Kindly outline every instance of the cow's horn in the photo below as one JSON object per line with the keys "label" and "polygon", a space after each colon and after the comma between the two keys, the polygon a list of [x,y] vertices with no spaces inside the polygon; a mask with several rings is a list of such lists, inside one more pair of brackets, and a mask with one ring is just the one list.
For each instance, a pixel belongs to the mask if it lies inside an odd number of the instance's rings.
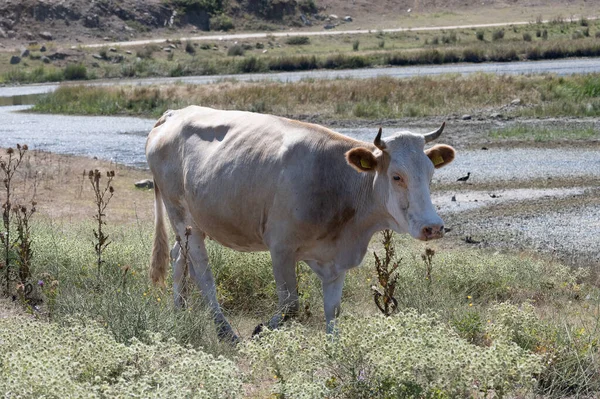
{"label": "cow's horn", "polygon": [[382,130],[382,128],[380,127],[377,135],[374,141],[374,145],[378,148],[382,150],[383,150],[387,147],[386,146],[385,142],[381,140]]}
{"label": "cow's horn", "polygon": [[427,143],[433,141],[438,138],[441,134],[445,126],[445,122],[443,122],[440,128],[436,130],[424,135],[425,142]]}

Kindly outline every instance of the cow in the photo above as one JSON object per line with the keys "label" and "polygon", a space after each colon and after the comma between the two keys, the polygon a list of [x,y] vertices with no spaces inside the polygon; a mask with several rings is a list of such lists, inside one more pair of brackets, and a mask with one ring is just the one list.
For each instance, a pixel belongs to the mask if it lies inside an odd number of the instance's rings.
{"label": "cow", "polygon": [[[346,272],[361,263],[373,234],[386,229],[409,234],[420,241],[441,238],[444,233],[443,223],[432,205],[429,188],[434,169],[448,165],[455,157],[455,149],[446,145],[437,145],[425,150],[424,146],[442,134],[445,122],[439,129],[424,135],[403,131],[382,140],[381,127],[372,144],[350,138],[321,126],[271,115],[191,106],[183,109],[165,112],[150,132],[146,144],[146,156],[155,184],[155,231],[149,275],[155,284],[163,285],[169,260],[173,260],[174,301],[177,307],[184,304],[182,283],[184,278],[186,259],[190,262],[189,275],[198,287],[211,310],[221,338],[238,340],[218,303],[205,242],[206,236],[227,247],[240,251],[270,251],[278,298],[278,311],[268,322],[268,328],[275,328],[298,311],[295,264],[302,260],[321,278],[327,332],[331,332],[340,309],[342,290]],[[170,252],[164,217],[165,209],[175,234],[189,239],[186,254],[177,241]]]}

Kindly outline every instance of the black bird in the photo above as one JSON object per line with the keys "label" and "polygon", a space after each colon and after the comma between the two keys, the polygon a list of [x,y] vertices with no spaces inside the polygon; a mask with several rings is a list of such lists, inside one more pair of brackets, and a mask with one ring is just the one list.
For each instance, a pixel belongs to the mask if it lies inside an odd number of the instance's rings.
{"label": "black bird", "polygon": [[462,181],[464,182],[468,180],[470,176],[471,173],[469,171],[466,176],[461,177],[456,180],[458,181]]}

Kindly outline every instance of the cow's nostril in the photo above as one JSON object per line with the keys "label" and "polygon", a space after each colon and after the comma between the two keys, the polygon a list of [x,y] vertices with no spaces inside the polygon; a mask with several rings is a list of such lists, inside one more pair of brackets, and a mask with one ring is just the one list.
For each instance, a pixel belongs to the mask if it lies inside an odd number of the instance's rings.
{"label": "cow's nostril", "polygon": [[427,237],[430,237],[432,235],[433,231],[431,227],[424,227],[422,230],[423,234]]}

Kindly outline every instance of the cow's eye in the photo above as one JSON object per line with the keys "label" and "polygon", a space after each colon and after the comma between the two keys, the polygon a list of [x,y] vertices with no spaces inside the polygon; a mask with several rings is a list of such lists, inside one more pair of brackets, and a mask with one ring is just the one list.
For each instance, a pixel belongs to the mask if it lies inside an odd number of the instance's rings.
{"label": "cow's eye", "polygon": [[397,181],[401,180],[400,176],[393,176],[393,179]]}

